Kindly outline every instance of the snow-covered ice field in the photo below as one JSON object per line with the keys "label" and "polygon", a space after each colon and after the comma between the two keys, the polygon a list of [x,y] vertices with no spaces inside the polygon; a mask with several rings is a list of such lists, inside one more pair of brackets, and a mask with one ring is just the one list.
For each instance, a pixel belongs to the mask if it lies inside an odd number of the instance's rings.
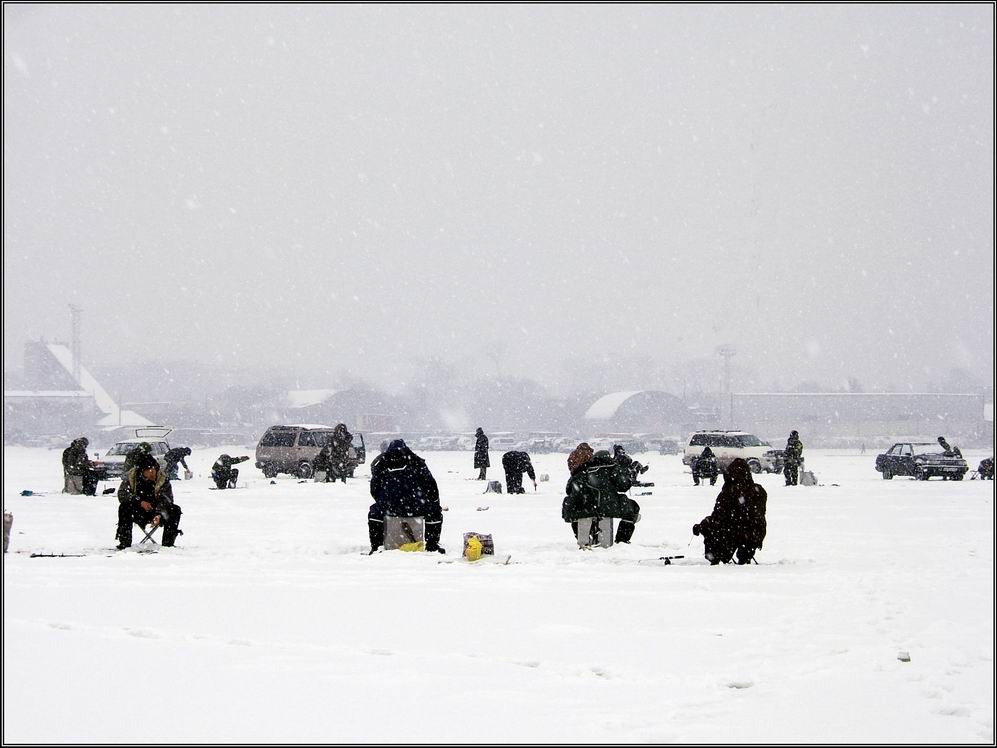
{"label": "snow-covered ice field", "polygon": [[[875,455],[807,450],[807,462],[822,486],[785,488],[781,476],[759,476],[768,493],[768,537],[753,566],[709,567],[690,526],[710,512],[719,487],[696,487],[677,456],[644,455],[655,489],[633,489],[643,514],[631,545],[580,552],[559,513],[567,472],[564,454],[534,456],[537,471],[551,477],[525,496],[482,494],[470,452],[423,452],[441,487],[446,555],[389,552],[366,558],[369,464],[348,485],[303,483],[282,475],[274,486],[247,462],[237,491],[210,491],[209,466],[220,453],[252,454],[241,447],[195,451],[189,460],[196,478],[173,484],[184,515],[178,547],[153,554],[113,551],[117,498],[61,496],[61,451],[4,447],[3,505],[15,515],[10,551],[3,560],[4,650],[4,742],[726,742],[846,742],[991,743],[994,739],[994,482],[883,481],[873,467]],[[512,553],[510,565],[460,560],[463,531],[492,532],[498,553]],[[667,554],[687,557],[668,568],[635,563]],[[85,554],[82,558],[30,558],[31,552]],[[493,452],[489,478],[500,479],[499,455]],[[989,453],[966,451],[971,468]],[[23,488],[47,495],[22,497]]]}

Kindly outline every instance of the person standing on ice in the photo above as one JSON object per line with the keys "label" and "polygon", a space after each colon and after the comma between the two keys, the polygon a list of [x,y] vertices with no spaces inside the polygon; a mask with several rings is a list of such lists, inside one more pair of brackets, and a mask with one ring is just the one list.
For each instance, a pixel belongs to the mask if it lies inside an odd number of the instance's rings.
{"label": "person standing on ice", "polygon": [[329,464],[327,476],[327,480],[331,482],[339,480],[345,483],[349,470],[349,455],[352,445],[353,437],[344,423],[339,423],[334,429],[328,444],[329,450],[328,456]]}
{"label": "person standing on ice", "polygon": [[172,489],[168,476],[153,456],[147,455],[139,458],[137,464],[124,475],[118,491],[119,508],[116,538],[119,542],[117,549],[122,550],[132,545],[132,524],[163,526],[162,547],[173,546],[178,535],[182,534],[179,528],[181,508],[174,503]]}
{"label": "person standing on ice", "polygon": [[97,482],[94,478],[92,466],[87,454],[87,449],[89,442],[86,437],[79,437],[71,442],[70,446],[62,453],[62,461],[64,472],[64,493],[95,495]]}
{"label": "person standing on ice", "polygon": [[767,529],[766,517],[767,493],[763,487],[754,483],[750,467],[743,458],[735,458],[724,474],[724,484],[711,514],[692,527],[693,535],[704,537],[704,555],[711,564],[728,563],[736,556],[738,564],[749,564],[756,551],[761,548]]}
{"label": "person standing on ice", "polygon": [[443,518],[437,483],[425,461],[412,452],[402,439],[395,439],[371,464],[370,493],[374,500],[368,511],[368,526],[372,555],[384,544],[384,524],[386,516],[403,517],[423,517],[425,522],[425,534],[426,550],[430,552],[446,553],[439,543],[441,535]]}
{"label": "person standing on ice", "polygon": [[788,439],[784,454],[784,474],[787,486],[799,484],[799,473],[800,467],[803,462],[803,445],[796,430],[792,430]]}
{"label": "person standing on ice", "polygon": [[211,476],[215,483],[218,489],[235,488],[239,474],[239,470],[231,466],[250,459],[246,456],[232,457],[226,454],[222,454],[215,462],[212,467]]}
{"label": "person standing on ice", "polygon": [[489,453],[489,441],[482,428],[478,427],[475,433],[476,438],[474,452],[474,467],[479,469],[479,473],[477,480],[486,480],[486,470],[490,466]]}

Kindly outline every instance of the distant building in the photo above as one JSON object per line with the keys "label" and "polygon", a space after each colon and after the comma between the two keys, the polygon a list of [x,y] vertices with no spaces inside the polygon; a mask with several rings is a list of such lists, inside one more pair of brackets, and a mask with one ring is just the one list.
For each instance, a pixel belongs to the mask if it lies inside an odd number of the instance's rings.
{"label": "distant building", "polygon": [[361,389],[340,390],[330,389],[290,390],[282,409],[286,423],[318,423],[332,425],[341,422],[346,423],[351,431],[396,431],[399,426],[399,405],[391,399],[373,391]]}
{"label": "distant building", "polygon": [[601,432],[683,434],[695,428],[692,412],[680,398],[662,391],[650,390],[622,391],[606,394],[597,400],[588,408],[583,417],[585,427],[589,430],[597,429]]}
{"label": "distant building", "polygon": [[17,441],[45,435],[77,436],[98,429],[107,429],[122,426],[148,426],[152,423],[135,412],[121,408],[86,368],[75,361],[69,347],[62,343],[28,342],[25,346],[24,370],[16,377],[17,386],[4,389],[4,441]]}
{"label": "distant building", "polygon": [[872,442],[878,437],[922,437],[933,441],[940,434],[965,443],[983,438],[986,432],[984,395],[978,394],[945,393],[733,393],[730,397],[729,423],[764,437],[780,439],[794,429],[799,430],[805,441],[817,446],[820,441],[841,438],[867,438]]}

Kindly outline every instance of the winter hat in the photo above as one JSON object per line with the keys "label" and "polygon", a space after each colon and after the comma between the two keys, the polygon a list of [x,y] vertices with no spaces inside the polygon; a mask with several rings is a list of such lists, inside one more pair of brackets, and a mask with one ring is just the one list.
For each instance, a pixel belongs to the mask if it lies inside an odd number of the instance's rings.
{"label": "winter hat", "polygon": [[146,455],[142,455],[137,461],[136,466],[140,473],[150,468],[155,468],[158,472],[159,466],[158,461],[150,454]]}

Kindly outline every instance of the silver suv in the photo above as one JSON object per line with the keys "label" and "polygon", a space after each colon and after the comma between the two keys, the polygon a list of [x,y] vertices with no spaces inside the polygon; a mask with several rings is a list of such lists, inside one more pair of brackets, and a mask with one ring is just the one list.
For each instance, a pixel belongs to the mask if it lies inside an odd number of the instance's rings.
{"label": "silver suv", "polygon": [[170,450],[170,446],[166,439],[173,429],[166,427],[143,427],[135,429],[135,437],[119,441],[106,451],[103,458],[95,458],[92,462],[93,470],[99,480],[115,480],[123,477],[125,459],[140,443],[148,443],[151,448],[151,453],[165,470],[165,455]]}
{"label": "silver suv", "polygon": [[707,446],[711,448],[721,469],[725,470],[735,458],[741,458],[746,460],[753,473],[772,472],[774,468],[772,457],[766,453],[772,448],[753,434],[741,431],[701,431],[693,434],[688,445],[685,449],[682,460],[685,465],[691,466]]}
{"label": "silver suv", "polygon": [[[312,477],[314,461],[320,451],[331,439],[334,427],[305,425],[277,425],[269,428],[261,438],[256,448],[256,467],[260,469],[266,477],[272,478],[281,473],[287,473],[306,479]],[[366,456],[363,434],[353,434],[355,443],[359,438],[359,447],[355,444],[350,449],[349,476],[352,477],[356,466],[365,462]]]}

